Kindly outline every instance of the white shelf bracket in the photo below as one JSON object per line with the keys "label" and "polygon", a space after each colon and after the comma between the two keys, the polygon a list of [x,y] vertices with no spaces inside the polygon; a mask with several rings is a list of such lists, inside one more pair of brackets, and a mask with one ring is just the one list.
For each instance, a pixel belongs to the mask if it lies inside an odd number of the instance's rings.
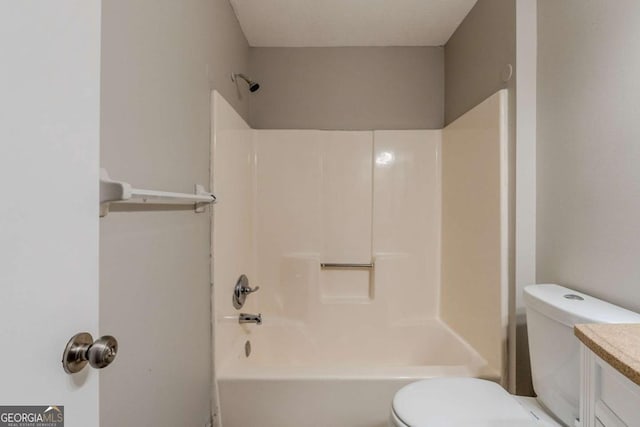
{"label": "white shelf bracket", "polygon": [[133,188],[129,183],[112,180],[105,169],[101,169],[100,184],[100,216],[103,217],[107,215],[111,203],[159,204],[193,205],[196,213],[205,212],[205,206],[216,202],[216,197],[211,193],[206,191],[203,185],[196,184],[194,188],[194,194],[170,192],[140,189]]}

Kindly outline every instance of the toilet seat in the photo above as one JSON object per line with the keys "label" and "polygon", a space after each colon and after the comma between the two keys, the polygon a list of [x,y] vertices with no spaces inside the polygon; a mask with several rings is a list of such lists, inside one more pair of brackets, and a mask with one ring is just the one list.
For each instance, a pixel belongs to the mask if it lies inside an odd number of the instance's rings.
{"label": "toilet seat", "polygon": [[472,378],[440,378],[419,381],[406,386],[397,392],[393,400],[391,420],[399,427],[539,427],[549,425],[542,421],[522,406],[515,397],[509,394],[497,384],[489,381]]}

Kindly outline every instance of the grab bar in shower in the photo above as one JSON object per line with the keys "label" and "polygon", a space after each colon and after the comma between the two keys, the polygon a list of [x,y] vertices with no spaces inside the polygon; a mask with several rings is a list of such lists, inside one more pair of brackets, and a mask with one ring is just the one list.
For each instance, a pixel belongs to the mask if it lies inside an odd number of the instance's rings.
{"label": "grab bar in shower", "polygon": [[321,269],[374,269],[374,263],[321,263],[320,265]]}

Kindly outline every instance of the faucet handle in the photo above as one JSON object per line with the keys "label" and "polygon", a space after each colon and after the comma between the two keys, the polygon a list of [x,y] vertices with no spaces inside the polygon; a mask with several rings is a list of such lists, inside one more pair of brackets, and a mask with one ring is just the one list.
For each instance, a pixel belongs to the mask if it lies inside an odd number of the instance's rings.
{"label": "faucet handle", "polygon": [[260,286],[256,286],[255,288],[245,287],[241,289],[241,292],[246,295],[256,292],[260,289]]}
{"label": "faucet handle", "polygon": [[245,302],[247,295],[258,291],[261,287],[250,288],[248,279],[246,275],[242,274],[238,279],[235,285],[232,297],[233,297],[233,306],[237,309],[242,308]]}

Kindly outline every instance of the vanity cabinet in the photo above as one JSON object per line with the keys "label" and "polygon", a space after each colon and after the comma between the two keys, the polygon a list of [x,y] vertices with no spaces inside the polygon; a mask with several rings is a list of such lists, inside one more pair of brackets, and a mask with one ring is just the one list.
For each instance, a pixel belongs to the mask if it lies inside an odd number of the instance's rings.
{"label": "vanity cabinet", "polygon": [[580,427],[640,427],[640,385],[636,384],[597,355],[582,342],[580,346],[581,356],[581,368]]}

